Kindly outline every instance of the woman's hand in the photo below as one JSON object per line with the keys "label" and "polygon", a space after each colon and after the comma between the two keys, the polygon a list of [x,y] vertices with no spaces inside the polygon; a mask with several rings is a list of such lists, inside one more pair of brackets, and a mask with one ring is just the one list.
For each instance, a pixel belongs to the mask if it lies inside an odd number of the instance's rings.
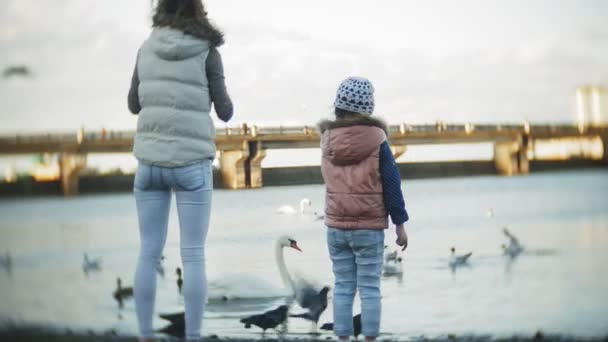
{"label": "woman's hand", "polygon": [[396,226],[396,236],[397,234],[396,244],[401,247],[403,252],[407,247],[408,245],[408,238],[403,224],[401,224]]}

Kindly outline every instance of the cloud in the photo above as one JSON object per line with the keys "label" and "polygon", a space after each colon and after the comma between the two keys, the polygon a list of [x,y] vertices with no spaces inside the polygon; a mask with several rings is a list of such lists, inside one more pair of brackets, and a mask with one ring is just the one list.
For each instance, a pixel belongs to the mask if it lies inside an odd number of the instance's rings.
{"label": "cloud", "polygon": [[[236,104],[236,122],[272,122],[313,123],[330,113],[336,86],[347,75],[364,75],[376,82],[378,114],[395,121],[426,122],[438,120],[473,121],[569,121],[572,91],[580,83],[608,81],[608,44],[604,44],[608,34],[587,12],[576,8],[570,10],[570,21],[563,22],[563,15],[551,6],[528,9],[526,4],[508,3],[495,7],[483,3],[440,6],[435,2],[384,1],[371,8],[363,1],[285,1],[208,0],[207,5],[212,16],[226,32],[227,44],[221,48],[229,90]],[[33,80],[0,80],[1,130],[76,128],[83,124],[88,127],[134,128],[134,118],[127,113],[125,99],[137,49],[149,31],[148,1],[92,0],[66,0],[49,3],[30,0],[8,0],[6,10],[0,16],[0,66],[16,63],[28,63],[37,75]],[[340,5],[350,4],[348,15],[341,15]],[[535,14],[545,13],[540,20]]]}

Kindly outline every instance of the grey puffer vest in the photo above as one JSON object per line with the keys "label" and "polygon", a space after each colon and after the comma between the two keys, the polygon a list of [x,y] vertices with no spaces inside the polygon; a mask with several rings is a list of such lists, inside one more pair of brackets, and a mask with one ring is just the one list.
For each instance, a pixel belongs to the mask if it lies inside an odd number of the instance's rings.
{"label": "grey puffer vest", "polygon": [[205,67],[205,63],[210,47],[209,42],[170,28],[156,28],[142,45],[138,54],[137,69],[139,80],[139,100],[142,109],[139,115],[134,145],[134,154],[137,159],[148,164],[166,167],[178,167],[192,164],[202,160],[215,158],[215,125],[210,117],[211,103]]}

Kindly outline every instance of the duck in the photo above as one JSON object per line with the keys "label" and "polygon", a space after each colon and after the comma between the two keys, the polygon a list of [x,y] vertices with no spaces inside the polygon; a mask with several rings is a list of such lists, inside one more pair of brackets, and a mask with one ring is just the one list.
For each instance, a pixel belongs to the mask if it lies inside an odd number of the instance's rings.
{"label": "duck", "polygon": [[133,287],[122,287],[122,281],[120,277],[118,277],[117,280],[117,287],[113,294],[114,299],[118,302],[120,307],[124,306],[123,305],[123,301],[132,297],[133,295]]}
{"label": "duck", "polygon": [[315,221],[320,221],[325,219],[325,214],[321,213],[315,211],[313,214]]}
{"label": "duck", "polygon": [[176,282],[178,289],[178,291],[181,295],[182,291],[183,282],[182,275],[182,271],[180,267],[177,267],[176,270],[176,274],[178,278],[177,278]]}
{"label": "duck", "polygon": [[384,248],[385,249],[384,256],[384,261],[386,262],[393,261],[397,260],[398,256],[398,251],[396,250],[392,252],[389,252],[388,249],[388,245],[385,245]]}
{"label": "duck", "polygon": [[392,276],[401,275],[403,274],[402,261],[402,257],[396,257],[396,259],[394,260],[385,262],[383,266],[383,275],[386,276]]}
{"label": "duck", "polygon": [[87,253],[84,253],[83,257],[83,261],[82,268],[84,273],[87,274],[90,272],[97,271],[101,270],[101,258],[91,259],[89,257]]}
{"label": "duck", "polygon": [[456,253],[455,247],[451,247],[451,254],[449,262],[450,267],[453,269],[457,268],[457,267],[466,265],[468,263],[468,259],[472,256],[472,252],[467,253],[462,255],[456,255],[455,251]]}
{"label": "duck", "polygon": [[159,276],[163,277],[165,276],[165,272],[163,262],[165,258],[166,257],[162,256],[161,257],[157,263],[156,266],[156,271],[159,275]]}

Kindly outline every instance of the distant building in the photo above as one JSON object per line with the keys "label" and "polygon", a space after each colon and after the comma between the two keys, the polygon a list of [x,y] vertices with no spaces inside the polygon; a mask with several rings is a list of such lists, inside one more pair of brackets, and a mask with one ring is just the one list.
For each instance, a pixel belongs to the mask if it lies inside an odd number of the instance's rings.
{"label": "distant building", "polygon": [[576,89],[576,122],[579,128],[579,130],[584,131],[585,127],[592,126],[608,125],[608,89],[600,86],[581,86]]}

